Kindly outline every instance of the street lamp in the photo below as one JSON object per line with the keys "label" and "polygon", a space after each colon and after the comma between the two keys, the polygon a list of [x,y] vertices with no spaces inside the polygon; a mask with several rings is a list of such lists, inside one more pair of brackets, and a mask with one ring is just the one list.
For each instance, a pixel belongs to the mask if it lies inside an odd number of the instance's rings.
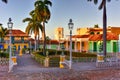
{"label": "street lamp", "polygon": [[72,31],[74,24],[73,22],[72,24],[72,19],[70,19],[68,25],[68,27],[70,31],[70,58],[69,65],[69,69],[71,69],[72,65]]}
{"label": "street lamp", "polygon": [[9,35],[10,36],[9,39],[10,39],[9,42],[9,49],[10,47],[9,56],[9,73],[12,69],[12,65],[13,67],[12,60],[12,51],[11,46],[12,48],[12,41],[11,43],[12,39],[11,41],[12,35],[12,31],[13,23],[11,22],[12,20],[13,19],[9,18],[8,22],[7,25],[8,23]]}

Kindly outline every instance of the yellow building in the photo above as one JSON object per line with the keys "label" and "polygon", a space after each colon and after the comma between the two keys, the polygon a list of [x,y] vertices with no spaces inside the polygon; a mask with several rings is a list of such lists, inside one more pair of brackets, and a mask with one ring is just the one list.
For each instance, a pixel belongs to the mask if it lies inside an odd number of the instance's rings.
{"label": "yellow building", "polygon": [[[73,47],[72,45],[72,51],[73,51],[88,52],[89,50],[89,41],[90,35],[94,34],[95,35],[99,34],[103,34],[103,29],[101,28],[77,28],[76,35],[73,35],[72,38],[72,43]],[[120,27],[109,27],[108,29],[107,27],[107,32],[113,33],[119,35],[120,33]],[[66,50],[69,50],[70,42],[69,36],[68,39],[65,40],[65,46]]]}
{"label": "yellow building", "polygon": [[[76,35],[85,35],[93,33],[94,34],[103,34],[103,28],[77,28],[76,33]],[[107,30],[107,32],[115,33],[116,34],[120,34],[120,27],[108,27]]]}
{"label": "yellow building", "polygon": [[55,39],[58,40],[65,38],[64,37],[64,28],[60,27],[59,27],[55,29]]}
{"label": "yellow building", "polygon": [[77,28],[76,33],[76,35],[84,35],[88,33],[89,29],[90,28]]}
{"label": "yellow building", "polygon": [[[29,38],[30,36],[22,31],[17,29],[13,29],[12,32],[11,36],[13,36],[11,38],[12,42],[11,40],[12,44],[12,48],[13,46],[15,50],[18,51],[22,51],[23,48],[29,48]],[[5,49],[9,49],[9,44],[10,36],[9,31],[8,29],[8,33],[4,38],[3,48]]]}

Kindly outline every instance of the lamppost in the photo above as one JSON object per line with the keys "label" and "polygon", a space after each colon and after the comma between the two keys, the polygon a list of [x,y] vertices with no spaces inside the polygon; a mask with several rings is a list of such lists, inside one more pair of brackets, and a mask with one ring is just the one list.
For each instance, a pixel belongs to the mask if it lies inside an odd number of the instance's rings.
{"label": "lamppost", "polygon": [[70,31],[70,58],[69,65],[69,69],[73,68],[72,67],[72,31],[74,24],[73,22],[72,24],[72,19],[70,19],[68,25],[68,27]]}
{"label": "lamppost", "polygon": [[13,64],[12,61],[12,48],[11,50],[12,44],[12,40],[11,39],[12,35],[12,31],[13,23],[11,22],[12,20],[10,17],[7,24],[8,25],[9,33],[9,37],[10,35],[9,40],[9,50],[10,48],[9,53],[9,71],[8,71],[9,73],[12,69]]}

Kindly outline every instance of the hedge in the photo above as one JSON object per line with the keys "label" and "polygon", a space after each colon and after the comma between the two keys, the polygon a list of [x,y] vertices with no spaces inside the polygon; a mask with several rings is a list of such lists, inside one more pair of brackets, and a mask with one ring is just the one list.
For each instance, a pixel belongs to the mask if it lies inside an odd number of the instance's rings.
{"label": "hedge", "polygon": [[0,52],[0,57],[9,58],[9,54],[4,52]]}
{"label": "hedge", "polygon": [[[93,53],[89,53],[81,52],[72,52],[72,56],[75,57],[97,57],[97,54]],[[53,50],[49,49],[49,51],[48,49],[49,55],[61,55],[62,54],[62,50]],[[70,52],[68,51],[64,51],[64,55],[69,56],[70,56]]]}

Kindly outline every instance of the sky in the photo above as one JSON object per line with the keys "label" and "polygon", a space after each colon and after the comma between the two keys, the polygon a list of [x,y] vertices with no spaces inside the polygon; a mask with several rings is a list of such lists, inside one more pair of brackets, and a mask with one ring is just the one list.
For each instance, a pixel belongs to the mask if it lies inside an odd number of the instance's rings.
{"label": "sky", "polygon": [[[93,2],[87,2],[87,0],[51,0],[52,3],[52,7],[49,7],[49,8],[51,12],[51,17],[49,21],[46,25],[46,35],[50,37],[50,38],[54,38],[55,30],[55,28],[59,27],[63,27],[64,29],[64,35],[69,35],[69,31],[68,27],[69,19],[72,19],[74,24],[73,33],[74,35],[75,33],[77,28],[88,27],[92,27],[96,24],[98,24],[101,28],[102,26],[102,10],[98,10],[98,7],[101,1],[101,0],[98,1],[100,2],[96,5],[93,4]],[[1,1],[0,2],[0,23],[4,24],[3,25],[3,27],[7,27],[7,23],[9,18],[13,18],[12,19],[13,24],[14,22],[13,29],[19,29],[25,32],[25,29],[27,25],[27,23],[23,23],[22,20],[27,17],[30,17],[29,13],[34,9],[34,2],[37,0],[8,0],[8,3],[6,4]],[[116,27],[120,27],[120,1],[118,0],[111,0],[111,2],[107,3],[107,25],[110,26]]]}

